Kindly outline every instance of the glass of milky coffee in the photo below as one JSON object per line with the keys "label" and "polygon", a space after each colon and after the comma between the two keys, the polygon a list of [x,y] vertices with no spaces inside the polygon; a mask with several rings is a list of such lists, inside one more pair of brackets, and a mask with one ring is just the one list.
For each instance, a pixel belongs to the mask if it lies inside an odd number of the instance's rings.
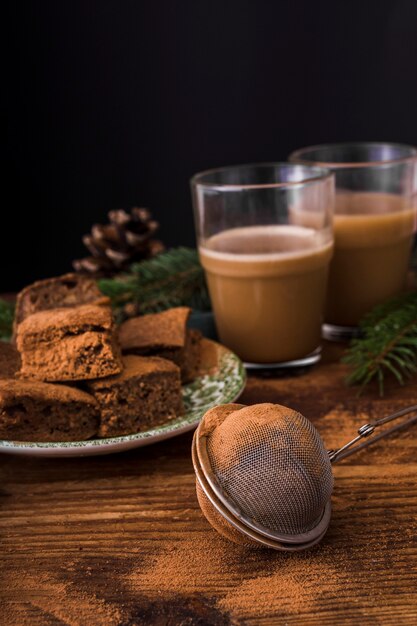
{"label": "glass of milky coffee", "polygon": [[320,358],[320,338],[329,264],[333,251],[332,211],[334,199],[334,178],[331,172],[323,168],[286,163],[267,163],[228,167],[201,172],[191,179],[197,238],[201,263],[204,267],[220,340],[239,355],[249,367],[288,367],[312,364]]}
{"label": "glass of milky coffee", "polygon": [[346,339],[356,334],[356,327],[362,317],[375,306],[401,293],[405,287],[413,236],[416,228],[417,202],[417,149],[407,145],[384,143],[344,143],[346,144],[321,145],[298,150],[290,155],[290,162],[314,165],[331,169],[335,173],[336,189],[334,218],[335,250],[331,265],[325,315],[324,336],[330,339]]}

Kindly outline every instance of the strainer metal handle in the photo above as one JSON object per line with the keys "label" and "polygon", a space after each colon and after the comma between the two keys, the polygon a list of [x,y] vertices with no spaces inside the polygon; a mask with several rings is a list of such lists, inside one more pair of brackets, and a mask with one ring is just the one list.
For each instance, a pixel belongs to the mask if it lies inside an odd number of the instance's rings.
{"label": "strainer metal handle", "polygon": [[[417,421],[417,405],[413,405],[395,413],[380,419],[372,421],[362,426],[358,429],[358,435],[345,445],[338,449],[328,451],[329,457],[332,463],[339,461],[374,443],[380,439],[388,436],[393,433],[409,426]],[[413,413],[415,413],[411,418],[384,431],[378,434],[366,441],[356,445],[359,441],[372,435],[377,428],[391,421]]]}

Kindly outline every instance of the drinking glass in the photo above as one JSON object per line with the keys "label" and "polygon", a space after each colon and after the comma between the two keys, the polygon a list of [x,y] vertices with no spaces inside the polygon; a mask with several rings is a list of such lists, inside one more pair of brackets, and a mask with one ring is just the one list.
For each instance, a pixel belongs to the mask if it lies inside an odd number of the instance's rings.
{"label": "drinking glass", "polygon": [[196,231],[200,258],[205,271],[220,341],[235,351],[250,367],[288,367],[312,364],[320,358],[320,336],[328,270],[333,247],[332,220],[332,209],[334,198],[334,178],[331,172],[323,168],[284,163],[264,163],[221,168],[198,173],[191,179]]}
{"label": "drinking glass", "polygon": [[413,236],[416,228],[417,182],[417,148],[400,144],[374,143],[349,143],[322,145],[300,149],[292,153],[289,158],[291,162],[328,168],[335,173],[336,189],[334,219],[335,249],[330,268],[329,283],[325,314],[324,337],[331,339],[348,339],[357,333],[357,326],[362,317],[375,306],[401,293],[405,287]]}

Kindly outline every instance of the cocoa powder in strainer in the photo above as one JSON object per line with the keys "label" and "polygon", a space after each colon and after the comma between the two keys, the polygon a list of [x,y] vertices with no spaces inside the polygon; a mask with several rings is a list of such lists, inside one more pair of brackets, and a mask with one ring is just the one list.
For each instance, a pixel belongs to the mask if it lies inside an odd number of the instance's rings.
{"label": "cocoa powder in strainer", "polygon": [[245,407],[238,405],[224,405],[210,410],[205,416],[196,436],[204,439],[211,470],[218,484],[229,501],[247,517],[266,529],[285,535],[301,535],[316,527],[330,498],[333,486],[333,476],[328,455],[320,436],[312,424],[298,412],[278,404],[264,403]]}

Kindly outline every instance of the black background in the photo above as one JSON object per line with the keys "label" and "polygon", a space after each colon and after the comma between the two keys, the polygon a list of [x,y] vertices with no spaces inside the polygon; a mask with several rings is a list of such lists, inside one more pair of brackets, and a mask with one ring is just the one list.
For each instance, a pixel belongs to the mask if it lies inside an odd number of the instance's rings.
{"label": "black background", "polygon": [[417,1],[411,0],[266,1],[262,0],[137,0],[53,1],[14,3],[5,22],[8,35],[4,97],[7,119],[6,180],[3,184],[3,222],[1,250],[2,291],[15,290],[32,280],[70,270],[71,260],[84,254],[81,238],[94,221],[105,221],[108,209],[138,205],[149,206],[162,225],[161,235],[167,245],[194,244],[189,182],[190,175],[202,169],[229,164],[285,159],[292,149],[313,143],[352,140],[385,140],[417,144]]}

